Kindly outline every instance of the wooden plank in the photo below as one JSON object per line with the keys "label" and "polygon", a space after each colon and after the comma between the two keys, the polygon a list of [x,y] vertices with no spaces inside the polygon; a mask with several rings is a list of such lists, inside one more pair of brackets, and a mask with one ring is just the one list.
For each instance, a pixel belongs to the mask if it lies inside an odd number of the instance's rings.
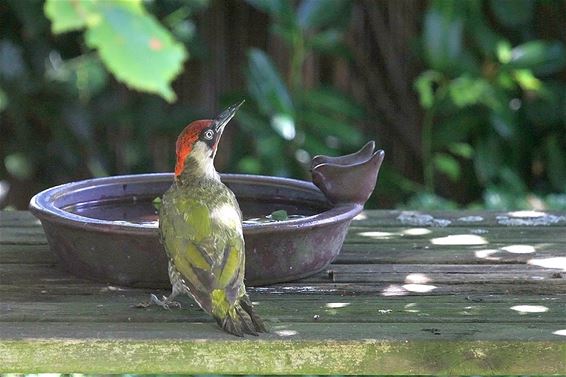
{"label": "wooden plank", "polygon": [[380,263],[393,264],[397,263],[404,264],[490,264],[488,265],[515,263],[524,264],[535,259],[538,260],[552,258],[564,258],[566,254],[566,248],[563,244],[543,243],[533,245],[535,250],[533,253],[514,253],[504,250],[510,245],[506,243],[494,243],[487,245],[453,246],[441,246],[423,242],[407,242],[403,244],[391,244],[373,243],[359,244],[345,243],[340,254],[334,263],[339,264],[371,264]]}
{"label": "wooden plank", "polygon": [[184,323],[84,323],[79,327],[72,323],[18,323],[0,324],[4,340],[1,344],[0,361],[4,372],[39,372],[46,371],[95,373],[170,373],[207,374],[380,374],[491,375],[566,374],[566,344],[559,335],[563,327],[541,324],[534,328],[528,325],[482,324],[445,324],[441,323],[395,324],[306,323],[282,323],[272,329],[272,333],[253,339],[238,339],[223,333],[212,324]]}
{"label": "wooden plank", "polygon": [[[566,310],[566,297],[540,297],[528,300],[517,296],[506,302],[495,302],[481,301],[481,297],[474,297],[467,300],[462,296],[458,302],[443,302],[435,297],[405,297],[401,300],[388,297],[369,298],[365,296],[351,297],[329,296],[306,299],[290,295],[273,298],[267,295],[252,295],[258,311],[268,325],[276,325],[281,322],[326,323],[418,323],[422,322],[431,323],[549,323],[564,324],[564,314]],[[9,296],[0,309],[0,322],[71,322],[79,324],[85,322],[212,322],[211,317],[198,308],[189,298],[182,299],[183,309],[173,309],[168,311],[156,306],[145,308],[136,308],[135,304],[148,301],[149,293],[133,292],[122,297],[118,295],[91,296],[87,298],[75,295],[71,301],[63,296],[55,297],[48,301],[41,295],[38,300],[21,302],[15,301]]]}
{"label": "wooden plank", "polygon": [[[531,226],[539,229],[549,227],[566,227],[566,222],[565,213],[562,211],[513,211],[509,212],[501,211],[484,211],[486,210],[474,211],[469,210],[461,211],[415,211],[393,210],[366,210],[354,219],[353,226],[390,227],[398,227],[402,226],[411,227],[419,227],[423,226],[428,227],[440,226],[455,227],[472,227],[476,228],[493,227],[513,227],[512,223],[521,224],[533,224]],[[412,213],[422,217],[411,220]],[[426,221],[427,217],[422,216],[429,216],[429,221]]]}
{"label": "wooden plank", "polygon": [[370,243],[374,244],[403,243],[413,243],[418,242],[441,246],[454,246],[487,245],[494,243],[505,243],[527,245],[539,243],[547,243],[560,244],[561,247],[566,248],[566,227],[493,227],[488,229],[467,227],[435,228],[395,227],[385,228],[350,226],[345,242],[352,243]]}
{"label": "wooden plank", "polygon": [[47,242],[45,235],[42,227],[5,227],[0,229],[0,245],[7,244],[46,244]]}
{"label": "wooden plank", "polygon": [[0,228],[9,227],[36,227],[40,226],[40,221],[35,217],[28,211],[6,211],[2,210],[4,211],[0,211]]}
{"label": "wooden plank", "polygon": [[29,245],[15,244],[5,244],[0,247],[0,263],[5,264],[52,264],[57,262],[58,260],[56,256],[49,248],[47,244],[33,244]]}

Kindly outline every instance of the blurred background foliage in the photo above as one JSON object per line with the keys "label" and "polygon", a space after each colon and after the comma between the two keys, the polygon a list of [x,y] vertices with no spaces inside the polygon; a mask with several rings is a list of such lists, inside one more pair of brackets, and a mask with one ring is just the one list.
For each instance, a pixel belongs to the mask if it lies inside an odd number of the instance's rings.
{"label": "blurred background foliage", "polygon": [[316,154],[338,155],[353,152],[371,138],[387,153],[375,194],[367,207],[447,208],[474,207],[493,209],[566,209],[566,1],[562,0],[294,0],[209,0],[130,1],[64,0],[3,0],[0,6],[0,207],[25,208],[32,194],[52,185],[95,176],[172,170],[175,136],[191,120],[213,116],[224,106],[244,97],[247,102],[224,137],[216,166],[223,171],[309,178],[309,160]]}

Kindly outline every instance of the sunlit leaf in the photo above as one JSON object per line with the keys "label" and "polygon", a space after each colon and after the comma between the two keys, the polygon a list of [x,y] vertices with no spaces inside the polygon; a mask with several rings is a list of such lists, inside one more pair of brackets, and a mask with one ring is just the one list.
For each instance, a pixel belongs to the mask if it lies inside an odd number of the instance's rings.
{"label": "sunlit leaf", "polygon": [[183,63],[187,56],[184,46],[176,41],[168,31],[152,16],[146,12],[140,0],[97,1],[91,0],[49,0],[45,6],[46,15],[53,21],[52,27],[55,32],[61,32],[86,28],[85,38],[88,45],[98,50],[101,59],[114,76],[131,88],[160,95],[171,103],[177,98],[170,86],[171,81],[181,72]]}
{"label": "sunlit leaf", "polygon": [[512,57],[509,63],[510,67],[518,69],[530,69],[536,74],[549,74],[558,72],[566,66],[566,49],[563,43],[559,42],[550,42],[538,40],[533,40],[515,47],[511,50]]}
{"label": "sunlit leaf", "polygon": [[453,181],[456,181],[459,177],[461,172],[460,169],[460,165],[458,161],[450,155],[442,153],[438,153],[434,156],[433,160],[435,168],[440,172],[444,174]]}
{"label": "sunlit leaf", "polygon": [[292,140],[295,138],[296,132],[294,119],[290,115],[284,114],[279,113],[272,116],[270,124],[273,129],[282,137],[286,140]]}
{"label": "sunlit leaf", "polygon": [[541,81],[535,77],[531,71],[527,69],[521,69],[519,70],[515,70],[514,73],[515,78],[523,90],[537,91],[537,90],[541,89],[542,85]]}
{"label": "sunlit leaf", "polygon": [[489,101],[493,96],[491,87],[488,81],[481,78],[474,78],[466,75],[457,78],[450,83],[449,88],[449,95],[456,106],[461,107],[470,106]]}
{"label": "sunlit leaf", "polygon": [[7,155],[4,159],[4,165],[9,174],[21,180],[28,179],[32,177],[34,169],[33,164],[29,156],[23,153],[14,153]]}
{"label": "sunlit leaf", "polygon": [[474,152],[473,148],[470,144],[464,143],[454,143],[450,145],[449,144],[448,150],[455,155],[468,159],[472,157]]}
{"label": "sunlit leaf", "polygon": [[89,24],[94,24],[100,21],[101,16],[94,0],[78,0],[74,1],[66,0],[48,0],[45,2],[44,9],[45,14],[52,22],[51,28],[53,33],[61,33],[76,30],[80,30],[84,28]]}
{"label": "sunlit leaf", "polygon": [[117,79],[136,89],[158,94],[170,102],[175,100],[176,96],[170,86],[170,82],[181,72],[183,62],[188,56],[183,46],[174,40],[169,32],[165,29],[151,16],[145,13],[134,12],[128,7],[117,6],[117,2],[102,3],[98,6],[103,17],[101,22],[89,28],[86,34],[87,45],[98,49],[101,59],[115,75]]}
{"label": "sunlit leaf", "polygon": [[436,71],[430,70],[424,72],[419,75],[415,81],[414,85],[419,95],[420,104],[423,108],[428,109],[432,107],[434,103],[435,99],[435,95],[433,86],[437,84],[443,77],[441,73]]}

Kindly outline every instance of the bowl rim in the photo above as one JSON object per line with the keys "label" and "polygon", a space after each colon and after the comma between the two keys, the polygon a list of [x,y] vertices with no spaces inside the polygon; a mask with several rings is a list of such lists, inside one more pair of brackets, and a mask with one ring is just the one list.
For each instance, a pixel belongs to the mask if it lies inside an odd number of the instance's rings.
{"label": "bowl rim", "polygon": [[[90,189],[97,185],[108,184],[117,185],[121,184],[161,182],[165,180],[173,181],[173,173],[146,173],[142,174],[120,175],[75,181],[55,186],[42,191],[33,196],[30,201],[29,208],[32,213],[41,220],[46,220],[73,227],[80,227],[87,230],[117,233],[152,235],[158,231],[158,227],[148,224],[139,224],[86,217],[66,211],[54,204],[55,200],[70,193]],[[275,223],[243,224],[244,234],[255,234],[274,231],[281,232],[321,226],[328,224],[334,224],[352,219],[363,210],[363,205],[357,203],[339,204],[320,213],[302,218],[279,221]],[[270,176],[245,174],[225,174],[220,174],[223,181],[260,185],[270,185],[289,186],[301,190],[322,193],[315,185],[310,182],[290,178]]]}

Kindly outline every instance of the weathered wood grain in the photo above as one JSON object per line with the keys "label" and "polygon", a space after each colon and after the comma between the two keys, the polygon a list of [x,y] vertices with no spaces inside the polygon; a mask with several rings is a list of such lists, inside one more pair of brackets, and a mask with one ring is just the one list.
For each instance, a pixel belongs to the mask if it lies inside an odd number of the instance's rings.
{"label": "weathered wood grain", "polygon": [[[448,227],[429,227],[403,226],[398,219],[400,211],[368,211],[355,220],[338,260],[325,271],[302,281],[248,289],[251,297],[272,331],[269,335],[241,340],[222,333],[208,316],[187,299],[182,300],[185,309],[166,311],[158,307],[134,308],[135,304],[146,301],[150,293],[168,294],[164,291],[117,287],[78,278],[63,270],[47,247],[42,229],[28,212],[0,212],[0,365],[3,372],[181,373],[204,374],[446,374],[566,374],[566,275],[566,226],[559,221],[547,226],[505,226],[498,224],[499,213],[432,213],[434,217],[453,221]],[[459,234],[486,242],[458,244],[453,236]],[[482,216],[481,225],[457,219],[471,215]],[[533,260],[552,261],[542,265],[532,264]]]}
{"label": "weathered wood grain", "polygon": [[458,374],[472,375],[531,374],[562,374],[566,372],[566,342],[560,340],[561,336],[553,334],[562,327],[542,324],[534,328],[528,325],[482,324],[456,324],[430,323],[408,324],[292,323],[282,323],[272,328],[272,332],[258,339],[237,339],[221,332],[212,324],[184,323],[85,323],[78,326],[72,323],[20,323],[0,324],[4,340],[1,345],[0,362],[6,372],[26,372],[56,370],[61,372],[112,373],[143,373],[240,374],[250,373],[257,374]]}

